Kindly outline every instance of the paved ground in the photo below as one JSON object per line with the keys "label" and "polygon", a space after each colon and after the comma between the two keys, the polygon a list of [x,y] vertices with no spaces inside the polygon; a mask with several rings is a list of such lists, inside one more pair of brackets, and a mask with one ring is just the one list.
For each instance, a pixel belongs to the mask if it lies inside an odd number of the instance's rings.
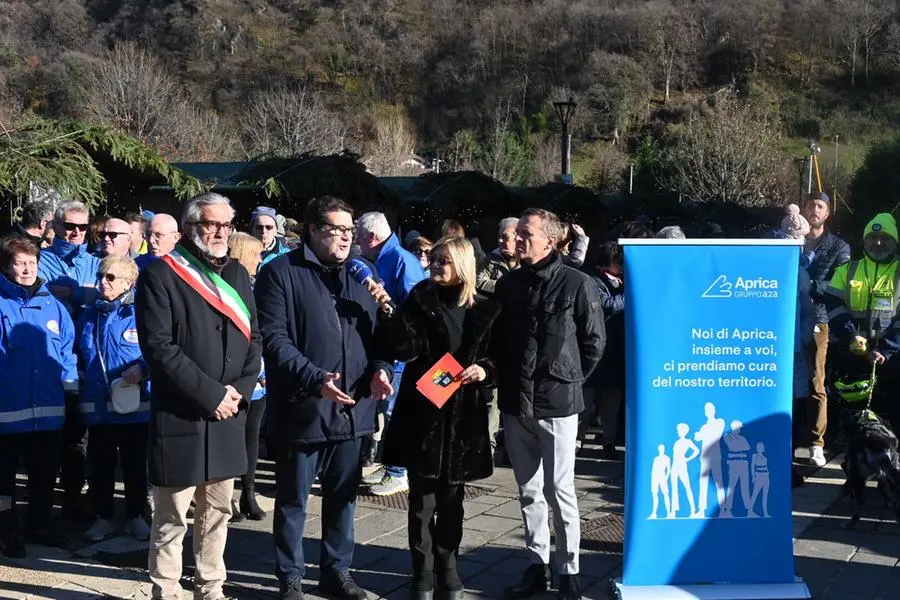
{"label": "paved ground", "polygon": [[[900,598],[900,529],[886,511],[872,508],[854,531],[842,529],[851,508],[847,500],[838,498],[842,479],[835,461],[809,478],[806,486],[794,492],[794,530],[797,573],[807,581],[818,600],[884,600]],[[78,541],[78,530],[71,529],[71,545],[66,550],[31,546],[27,560],[0,559],[0,598],[71,600],[92,600],[102,598],[150,598],[145,569],[146,553],[141,544],[120,536],[89,547]],[[470,596],[498,597],[503,587],[517,579],[527,562],[515,488],[511,471],[500,467],[492,478],[474,486],[466,503],[466,520],[460,568]],[[583,521],[582,570],[587,599],[607,599],[607,580],[621,570],[622,462],[600,461],[597,447],[588,446],[578,464],[577,484]],[[358,507],[356,529],[357,545],[354,578],[375,596],[391,599],[407,597],[409,568],[405,511],[395,507],[377,507],[364,498]],[[229,570],[229,594],[239,598],[275,598],[270,519],[259,523],[244,522],[231,527],[226,558]],[[308,596],[315,599],[317,544],[312,541],[319,533],[318,502],[314,498],[307,528]],[[271,509],[272,473],[269,465],[263,464],[259,476],[264,508]],[[184,586],[190,589],[189,566]]]}

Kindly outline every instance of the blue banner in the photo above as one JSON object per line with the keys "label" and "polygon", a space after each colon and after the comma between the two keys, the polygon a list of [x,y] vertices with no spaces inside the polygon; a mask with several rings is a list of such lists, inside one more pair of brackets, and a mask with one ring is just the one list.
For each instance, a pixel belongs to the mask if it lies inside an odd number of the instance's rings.
{"label": "blue banner", "polygon": [[767,584],[794,582],[791,499],[791,419],[799,248],[794,241],[717,240],[625,241],[627,347],[627,421],[624,586],[691,585],[714,583]]}

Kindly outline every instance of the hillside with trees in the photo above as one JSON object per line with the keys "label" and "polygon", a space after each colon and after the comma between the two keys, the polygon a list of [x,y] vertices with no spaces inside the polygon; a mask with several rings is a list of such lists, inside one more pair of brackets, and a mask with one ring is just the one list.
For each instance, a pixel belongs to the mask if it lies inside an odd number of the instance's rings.
{"label": "hillside with trees", "polygon": [[[572,124],[575,181],[605,194],[622,191],[627,164],[634,163],[636,192],[646,197],[677,194],[699,201],[733,201],[751,205],[796,199],[807,142],[819,141],[823,183],[848,197],[852,178],[870,147],[884,148],[900,124],[900,10],[895,0],[297,0],[0,0],[0,120],[8,127],[30,113],[107,125],[145,141],[171,160],[205,161],[355,151],[376,175],[405,174],[409,155],[441,158],[443,169],[480,171],[511,185],[546,183],[558,170],[559,127],[551,101],[572,96],[579,104]],[[834,136],[839,136],[840,156],[834,161]]]}

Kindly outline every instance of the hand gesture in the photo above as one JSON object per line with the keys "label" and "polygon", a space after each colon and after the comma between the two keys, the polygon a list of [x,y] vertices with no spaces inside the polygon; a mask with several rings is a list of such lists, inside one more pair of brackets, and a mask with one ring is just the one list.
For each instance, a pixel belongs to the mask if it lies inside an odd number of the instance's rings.
{"label": "hand gesture", "polygon": [[474,363],[459,374],[458,379],[462,385],[466,385],[484,381],[486,377],[486,372],[482,367]]}
{"label": "hand gesture", "polygon": [[572,225],[571,223],[571,228],[578,236],[582,236],[586,235],[584,229],[579,225],[574,223]]}
{"label": "hand gesture", "polygon": [[373,376],[370,385],[370,392],[373,399],[377,401],[382,401],[394,394],[394,390],[390,380],[389,380],[385,371],[379,369]]}
{"label": "hand gesture", "polygon": [[340,373],[326,373],[325,380],[320,389],[320,397],[330,400],[343,405],[351,406],[355,405],[355,401],[349,396],[338,388],[335,384],[340,378]]}
{"label": "hand gesture", "polygon": [[221,421],[236,415],[239,409],[239,404],[242,398],[241,394],[231,385],[225,385],[226,392],[225,396],[215,411],[214,416],[216,419]]}
{"label": "hand gesture", "polygon": [[885,364],[886,360],[885,356],[878,351],[877,350],[869,351],[868,358],[871,363],[875,365],[880,365]]}
{"label": "hand gesture", "polygon": [[140,383],[143,378],[143,373],[140,365],[136,364],[121,372],[121,377],[129,384],[135,385]]}

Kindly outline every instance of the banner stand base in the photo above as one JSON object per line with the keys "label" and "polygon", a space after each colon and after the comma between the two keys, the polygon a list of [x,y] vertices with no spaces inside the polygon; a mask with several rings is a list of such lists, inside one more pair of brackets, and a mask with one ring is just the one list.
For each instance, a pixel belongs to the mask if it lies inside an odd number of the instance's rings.
{"label": "banner stand base", "polygon": [[812,598],[810,590],[801,578],[795,576],[795,582],[788,584],[724,584],[681,586],[625,586],[618,577],[610,581],[610,600],[808,600]]}

